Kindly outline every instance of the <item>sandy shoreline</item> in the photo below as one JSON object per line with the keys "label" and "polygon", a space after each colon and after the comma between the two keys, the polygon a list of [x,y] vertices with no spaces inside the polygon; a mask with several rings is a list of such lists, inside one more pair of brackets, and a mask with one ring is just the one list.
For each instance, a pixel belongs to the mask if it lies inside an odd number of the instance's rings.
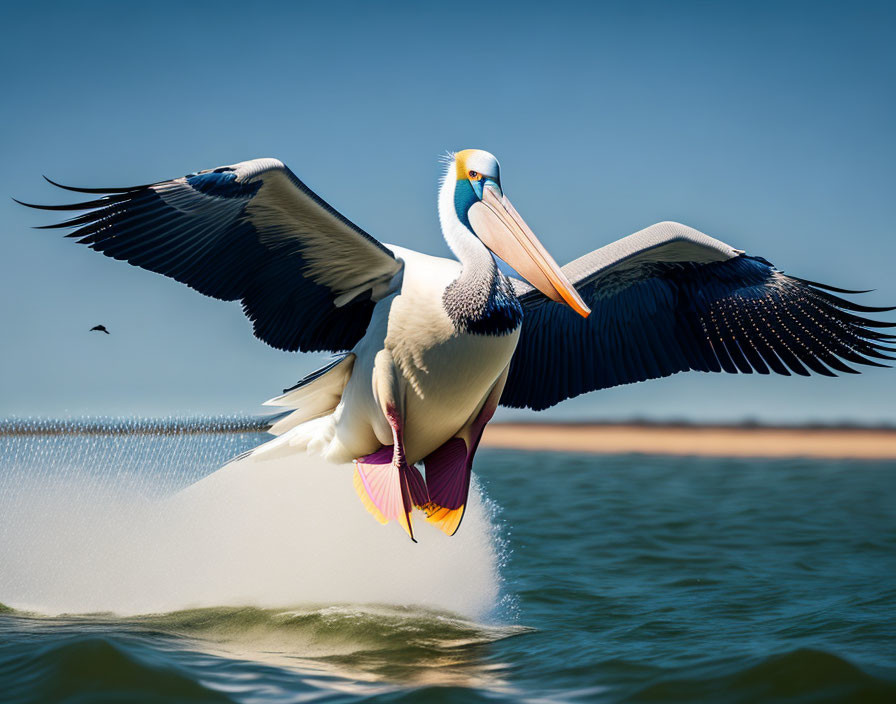
{"label": "sandy shoreline", "polygon": [[482,441],[482,447],[530,450],[580,452],[598,454],[616,454],[639,453],[656,455],[765,458],[797,457],[857,459],[896,459],[896,431],[887,429],[837,428],[798,428],[644,425],[580,425],[493,423],[488,426]]}

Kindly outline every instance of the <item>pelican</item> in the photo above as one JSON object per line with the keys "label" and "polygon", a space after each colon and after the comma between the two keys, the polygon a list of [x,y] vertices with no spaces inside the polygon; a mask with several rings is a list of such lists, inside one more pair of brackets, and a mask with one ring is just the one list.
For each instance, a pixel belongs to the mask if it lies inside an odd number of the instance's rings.
{"label": "pelican", "polygon": [[[485,150],[469,149],[450,154],[438,194],[438,210],[442,232],[456,261],[382,243],[338,213],[275,158],[256,159],[150,184],[125,188],[61,188],[100,197],[80,203],[29,207],[83,213],[47,228],[74,228],[67,236],[110,257],[174,278],[205,295],[227,301],[239,300],[258,338],[279,350],[338,353],[333,361],[266,403],[285,409],[269,430],[276,437],[252,451],[260,459],[309,450],[337,463],[355,462],[354,485],[365,507],[383,524],[395,519],[413,540],[412,514],[415,508],[448,535],[457,532],[467,501],[473,458],[484,429],[499,405],[540,410],[582,393],[688,371],[798,375],[857,373],[849,364],[884,366],[896,337],[875,329],[894,326],[859,315],[893,309],[863,306],[835,294],[860,294],[783,274],[769,262],[676,222],[660,222],[600,248],[560,268],[504,194],[498,160]],[[523,278],[508,277],[497,267],[496,255]]]}

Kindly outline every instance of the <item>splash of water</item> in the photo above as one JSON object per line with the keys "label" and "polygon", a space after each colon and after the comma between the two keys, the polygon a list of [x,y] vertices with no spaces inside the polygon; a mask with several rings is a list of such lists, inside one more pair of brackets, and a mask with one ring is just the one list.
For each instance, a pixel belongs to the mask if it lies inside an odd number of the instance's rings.
{"label": "splash of water", "polygon": [[[494,609],[499,591],[499,551],[489,512],[475,486],[461,532],[450,538],[424,523],[419,513],[415,525],[419,544],[412,544],[396,526],[379,526],[362,508],[351,485],[351,466],[335,466],[309,456],[262,462],[242,460],[226,466],[174,495],[160,498],[146,487],[155,483],[178,484],[170,465],[190,466],[189,444],[208,450],[198,433],[181,434],[176,448],[158,435],[81,435],[60,464],[46,435],[29,436],[28,443],[4,444],[0,474],[5,481],[0,494],[0,602],[46,614],[104,612],[123,614],[157,613],[197,607],[244,605],[267,608],[313,604],[366,604],[413,605],[444,610],[477,619]],[[144,475],[135,470],[133,458],[154,443],[171,456],[143,462]]]}

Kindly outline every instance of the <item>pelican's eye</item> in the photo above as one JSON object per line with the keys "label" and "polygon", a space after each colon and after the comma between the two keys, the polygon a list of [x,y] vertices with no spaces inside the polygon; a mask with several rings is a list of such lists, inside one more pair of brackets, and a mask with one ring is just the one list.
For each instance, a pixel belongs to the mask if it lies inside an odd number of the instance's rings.
{"label": "pelican's eye", "polygon": [[471,170],[469,173],[469,177],[473,179],[478,180],[482,177],[481,176],[478,172],[474,171]]}

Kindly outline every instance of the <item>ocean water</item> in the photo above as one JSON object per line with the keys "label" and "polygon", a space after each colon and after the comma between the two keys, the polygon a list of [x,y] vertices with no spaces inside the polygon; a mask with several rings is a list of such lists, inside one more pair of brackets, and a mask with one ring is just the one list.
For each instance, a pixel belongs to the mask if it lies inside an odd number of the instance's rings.
{"label": "ocean water", "polygon": [[458,535],[450,539],[417,521],[419,544],[413,545],[395,525],[380,526],[362,510],[351,485],[351,468],[326,466],[310,458],[263,463],[240,461],[215,472],[228,459],[264,440],[259,433],[220,432],[60,433],[38,428],[29,434],[0,434],[0,603],[0,702],[786,702],[896,702],[896,462],[703,459],[479,451],[473,501]]}

